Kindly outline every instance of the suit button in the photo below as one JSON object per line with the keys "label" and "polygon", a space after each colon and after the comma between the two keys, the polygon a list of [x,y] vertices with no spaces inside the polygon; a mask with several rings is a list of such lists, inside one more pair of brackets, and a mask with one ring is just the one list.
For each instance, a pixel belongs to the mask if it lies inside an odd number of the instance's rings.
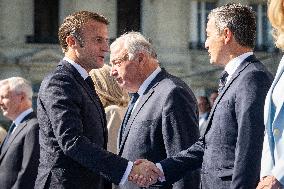
{"label": "suit button", "polygon": [[273,132],[274,136],[278,136],[280,133],[279,129],[275,128]]}

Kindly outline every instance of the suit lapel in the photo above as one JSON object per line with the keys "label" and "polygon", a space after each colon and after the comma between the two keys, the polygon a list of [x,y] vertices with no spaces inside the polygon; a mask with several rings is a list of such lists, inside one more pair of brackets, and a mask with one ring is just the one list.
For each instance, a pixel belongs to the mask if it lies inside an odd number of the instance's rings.
{"label": "suit lapel", "polygon": [[144,93],[140,98],[138,103],[132,113],[128,121],[127,125],[123,134],[123,136],[121,136],[121,131],[119,137],[122,137],[121,142],[121,143],[119,146],[119,153],[121,156],[122,150],[123,152],[123,147],[125,143],[130,130],[133,123],[138,114],[143,107],[144,106],[155,91],[155,88],[163,78],[167,77],[165,76],[167,72],[163,69],[162,70],[153,80],[149,85]]}
{"label": "suit lapel", "polygon": [[210,112],[208,119],[207,126],[204,133],[203,138],[209,130],[211,126],[212,118],[213,120],[214,113],[218,104],[228,89],[229,88],[231,87],[234,82],[240,75],[243,70],[251,63],[255,61],[257,61],[254,55],[247,57],[240,65],[237,69],[233,74],[231,78],[225,86],[222,91],[218,96],[216,99],[214,104]]}
{"label": "suit lapel", "polygon": [[104,132],[106,132],[106,128],[104,127],[106,122],[106,120],[103,107],[100,101],[95,97],[96,95],[94,91],[90,89],[90,88],[86,82],[84,80],[77,70],[69,63],[65,61],[62,61],[61,64],[62,65],[66,67],[68,69],[78,82],[84,89],[87,93],[88,95],[92,100],[96,106],[97,109],[100,115]]}
{"label": "suit lapel", "polygon": [[122,150],[122,147],[126,140],[129,133],[131,127],[134,121],[141,109],[145,104],[154,92],[154,89],[152,89],[146,94],[141,96],[139,101],[137,105],[131,115],[126,126],[124,133],[123,133],[120,147],[119,152]]}
{"label": "suit lapel", "polygon": [[[270,93],[270,101],[273,99],[272,98],[272,92],[274,89],[276,85],[281,77],[281,75],[283,75],[284,70],[284,66],[282,66],[281,70],[280,68],[276,75],[271,87],[271,90],[269,91]],[[280,111],[282,107],[277,109],[276,110],[275,115],[273,121],[272,119],[272,123],[274,122],[279,114]],[[278,100],[280,100],[284,100],[284,98],[280,99]],[[279,104],[283,104],[283,102],[283,101],[282,102],[282,103]],[[270,103],[270,107],[271,106],[271,102]]]}
{"label": "suit lapel", "polygon": [[7,151],[11,145],[11,144],[22,130],[24,129],[27,124],[28,121],[33,118],[36,117],[34,113],[32,111],[31,113],[24,117],[24,118],[21,122],[15,129],[14,131],[10,136],[7,142],[1,152],[0,159],[1,162],[3,158]]}

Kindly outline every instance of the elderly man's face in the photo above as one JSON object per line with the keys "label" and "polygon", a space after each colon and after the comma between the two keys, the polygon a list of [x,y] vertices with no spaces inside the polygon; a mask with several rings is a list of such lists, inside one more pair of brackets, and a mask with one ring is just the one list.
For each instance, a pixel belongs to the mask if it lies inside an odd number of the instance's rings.
{"label": "elderly man's face", "polygon": [[120,87],[121,87],[130,92],[137,92],[140,86],[141,82],[141,68],[139,62],[138,57],[136,57],[132,60],[129,60],[129,56],[126,50],[118,47],[114,49],[111,49],[110,60],[110,61],[112,65],[111,75],[115,78]]}
{"label": "elderly man's face", "polygon": [[3,113],[3,115],[11,120],[15,120],[18,115],[19,115],[19,107],[21,102],[23,98],[23,95],[21,94],[16,94],[16,93],[9,90],[9,86],[8,85],[4,85],[0,87],[0,107]]}

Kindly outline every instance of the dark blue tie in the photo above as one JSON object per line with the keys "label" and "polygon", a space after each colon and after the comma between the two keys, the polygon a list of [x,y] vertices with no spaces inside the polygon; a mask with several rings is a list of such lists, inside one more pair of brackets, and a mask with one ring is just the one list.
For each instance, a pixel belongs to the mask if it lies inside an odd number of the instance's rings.
{"label": "dark blue tie", "polygon": [[132,93],[131,95],[131,99],[127,110],[122,123],[121,128],[121,135],[122,137],[125,130],[127,123],[129,119],[134,106],[136,102],[139,97],[139,94],[137,93]]}
{"label": "dark blue tie", "polygon": [[89,86],[91,90],[94,94],[95,99],[101,103],[101,102],[97,93],[96,92],[94,84],[92,79],[91,76],[88,76],[85,80],[88,85]]}
{"label": "dark blue tie", "polygon": [[89,75],[85,80],[91,89],[94,90],[94,84],[92,79]]}
{"label": "dark blue tie", "polygon": [[7,142],[14,129],[16,126],[14,122],[13,122],[10,127],[5,138],[1,147],[1,149],[3,149]]}
{"label": "dark blue tie", "polygon": [[227,78],[229,74],[224,70],[221,74],[219,82],[218,94],[220,94],[225,86],[227,79]]}

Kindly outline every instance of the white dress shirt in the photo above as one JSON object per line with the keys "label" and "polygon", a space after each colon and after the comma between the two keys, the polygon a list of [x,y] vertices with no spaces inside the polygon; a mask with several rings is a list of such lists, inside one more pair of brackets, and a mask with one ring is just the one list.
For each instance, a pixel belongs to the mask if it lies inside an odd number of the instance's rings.
{"label": "white dress shirt", "polygon": [[229,61],[227,65],[225,66],[225,70],[228,74],[227,80],[226,81],[226,85],[228,82],[231,78],[234,73],[243,61],[248,57],[254,54],[252,53],[254,52],[248,52],[246,53],[245,53]]}
{"label": "white dress shirt", "polygon": [[65,56],[63,60],[64,60],[71,64],[72,66],[73,64],[73,66],[80,74],[83,78],[85,80],[89,75],[87,71],[80,65],[76,63],[72,60],[66,57]]}

